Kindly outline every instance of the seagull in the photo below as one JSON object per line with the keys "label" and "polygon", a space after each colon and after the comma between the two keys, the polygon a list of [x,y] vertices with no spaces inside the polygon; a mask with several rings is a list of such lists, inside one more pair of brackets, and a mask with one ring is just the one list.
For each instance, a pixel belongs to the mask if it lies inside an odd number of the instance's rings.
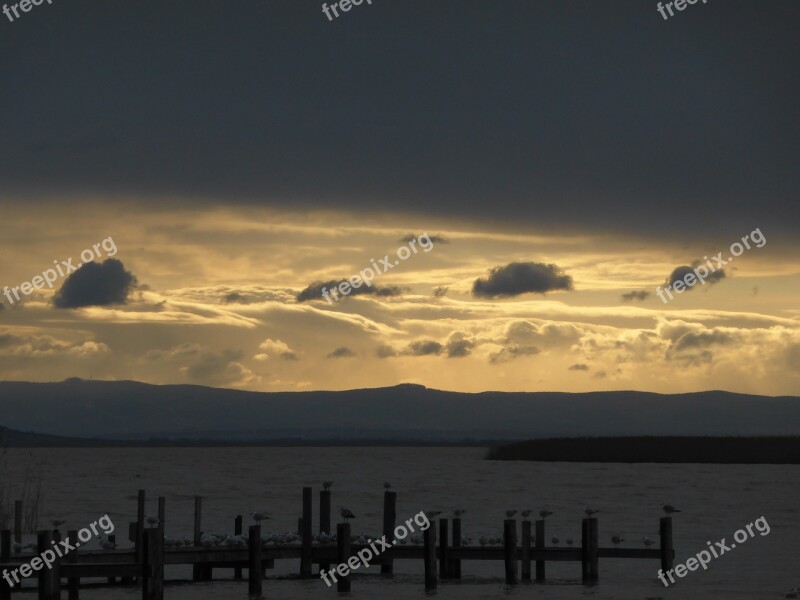
{"label": "seagull", "polygon": [[649,548],[653,543],[654,542],[647,537],[642,537],[644,538],[641,538],[642,543],[644,544],[646,548]]}
{"label": "seagull", "polygon": [[323,485],[324,490],[329,490],[333,484],[333,481],[325,481],[324,480]]}
{"label": "seagull", "polygon": [[682,511],[669,504],[664,504],[662,507],[663,511],[667,514],[677,513]]}
{"label": "seagull", "polygon": [[551,541],[555,547],[558,547],[559,541],[560,541],[558,537],[552,537]]}
{"label": "seagull", "polygon": [[456,517],[460,517],[467,511],[464,509],[456,509],[455,511],[454,509],[453,515]]}
{"label": "seagull", "polygon": [[103,549],[108,551],[116,549],[116,545],[113,541],[112,543],[107,537],[107,539],[101,542],[101,546]]}
{"label": "seagull", "polygon": [[599,510],[596,510],[588,506],[587,506],[584,511],[586,515],[590,517],[590,519],[594,515],[600,512]]}
{"label": "seagull", "polygon": [[486,546],[488,542],[488,541],[487,537],[482,535],[482,536],[479,537],[479,542],[481,546]]}
{"label": "seagull", "polygon": [[145,522],[150,525],[158,525],[159,521],[157,517],[149,516],[150,515],[145,515]]}
{"label": "seagull", "polygon": [[357,518],[350,510],[343,507],[341,507],[340,510],[340,514],[343,519],[344,519],[346,523],[348,520],[353,518]]}
{"label": "seagull", "polygon": [[24,547],[21,543],[13,542],[12,547],[14,553],[17,554],[21,553],[23,551]]}
{"label": "seagull", "polygon": [[250,515],[253,520],[258,523],[258,522],[269,519],[265,512],[252,512]]}
{"label": "seagull", "polygon": [[625,540],[621,537],[617,535],[615,535],[611,537],[611,540],[615,547],[616,547]]}
{"label": "seagull", "polygon": [[52,519],[54,520],[50,520],[50,524],[52,525],[53,529],[57,529],[59,526],[63,525],[68,521],[64,520]]}
{"label": "seagull", "polygon": [[517,511],[515,510],[507,510],[506,509],[505,514],[508,519],[510,519],[515,515]]}
{"label": "seagull", "polygon": [[424,513],[428,519],[432,519],[441,514],[441,511],[424,511]]}
{"label": "seagull", "polygon": [[553,512],[545,510],[541,510],[540,512],[539,510],[539,515],[542,519],[546,519],[546,517],[551,515],[554,513]]}
{"label": "seagull", "polygon": [[574,542],[573,539],[567,537],[566,542],[569,547],[572,547]]}
{"label": "seagull", "polygon": [[529,517],[532,512],[532,510],[531,509],[527,509],[520,512],[521,516],[526,519]]}
{"label": "seagull", "polygon": [[387,490],[391,488],[391,485],[389,481],[385,481],[383,485],[386,490],[387,488]]}

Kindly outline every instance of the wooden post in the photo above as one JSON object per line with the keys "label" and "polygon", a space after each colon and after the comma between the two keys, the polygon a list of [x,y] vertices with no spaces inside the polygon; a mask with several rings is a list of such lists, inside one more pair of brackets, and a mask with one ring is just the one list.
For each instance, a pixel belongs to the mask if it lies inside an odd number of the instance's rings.
{"label": "wooden post", "polygon": [[[110,543],[115,543],[116,541],[116,536],[113,534],[108,534],[107,538]],[[107,583],[109,584],[113,584],[116,582],[116,578],[112,576],[107,578]]]}
{"label": "wooden post", "polygon": [[164,595],[163,590],[164,561],[163,548],[163,537],[160,536],[160,531],[157,526],[156,528],[149,528],[145,530],[143,539],[144,549],[144,561],[142,567],[142,600],[163,600]]}
{"label": "wooden post", "polygon": [[[78,548],[74,547],[78,539],[78,534],[77,530],[70,530],[68,533],[69,544],[75,548],[67,555],[68,557],[68,561],[73,564],[78,562]],[[74,575],[68,579],[68,596],[69,600],[78,600],[79,596],[80,578]]]}
{"label": "wooden post", "polygon": [[593,582],[599,580],[599,527],[597,518],[589,518],[587,523],[589,540],[588,553],[588,568],[589,580]]}
{"label": "wooden post", "polygon": [[260,525],[249,526],[248,539],[248,567],[249,597],[254,600],[262,597],[262,552],[261,529]]}
{"label": "wooden post", "polygon": [[[319,495],[320,499],[319,516],[319,532],[328,535],[332,535],[331,524],[331,494],[330,490],[321,490]],[[330,564],[321,562],[319,566],[321,572],[330,568]]]}
{"label": "wooden post", "polygon": [[[38,580],[38,596],[39,600],[52,600],[53,595],[52,572],[50,569],[43,568],[39,571]],[[52,531],[39,531],[37,535],[37,550],[40,556],[46,550],[51,550]]]}
{"label": "wooden post", "polygon": [[[351,555],[351,528],[349,523],[341,523],[337,525],[337,560],[339,565],[346,564]],[[340,571],[336,571],[339,577],[337,581],[337,592],[349,592],[351,588],[350,575],[342,576]]]}
{"label": "wooden post", "polygon": [[[462,544],[461,522],[461,518],[454,518],[452,521],[452,548],[461,548]],[[450,576],[456,579],[461,579],[461,559],[450,559]]]}
{"label": "wooden post", "polygon": [[430,527],[424,531],[424,556],[425,590],[432,590],[437,588],[436,553],[436,521],[432,521]]}
{"label": "wooden post", "polygon": [[166,507],[166,501],[165,497],[158,497],[158,525],[159,533],[163,541],[165,531]]}
{"label": "wooden post", "polygon": [[142,564],[144,553],[143,541],[145,510],[145,490],[139,490],[137,500],[137,519],[136,532],[135,547],[136,561],[138,564]]}
{"label": "wooden post", "polygon": [[311,487],[303,487],[302,502],[302,511],[303,517],[301,537],[302,547],[301,555],[300,574],[301,578],[310,578],[312,575],[313,562],[312,564],[312,531],[313,491]]}
{"label": "wooden post", "polygon": [[521,579],[524,581],[531,581],[531,575],[531,522],[527,519],[522,521],[521,540]]}
{"label": "wooden post", "polygon": [[509,586],[517,583],[517,568],[516,551],[517,547],[516,530],[516,520],[512,519],[508,519],[504,521],[504,551],[506,582]]}
{"label": "wooden post", "polygon": [[[242,534],[242,525],[243,523],[241,515],[237,515],[235,519],[234,530],[234,535],[238,536]],[[242,567],[235,567],[234,572],[234,577],[237,579],[242,579]]]}
{"label": "wooden post", "polygon": [[[396,522],[396,504],[397,496],[396,492],[386,490],[384,494],[383,523],[383,533],[387,542],[390,543],[394,540],[394,533]],[[385,558],[381,566],[381,574],[393,574],[393,560],[390,558]]]}
{"label": "wooden post", "polygon": [[[2,530],[0,533],[0,563],[4,564],[9,562],[11,554],[11,530]],[[0,581],[0,600],[10,600],[11,596],[11,586],[5,581]]]}
{"label": "wooden post", "polygon": [[[542,519],[535,521],[535,547],[538,549],[543,549],[545,545],[545,521]],[[545,560],[535,560],[536,581],[545,581]]]}
{"label": "wooden post", "polygon": [[14,541],[17,543],[21,543],[22,539],[22,500],[15,500],[14,505]]}
{"label": "wooden post", "polygon": [[439,575],[440,579],[445,579],[449,578],[449,550],[448,545],[449,541],[448,526],[448,519],[439,519]]}
{"label": "wooden post", "polygon": [[581,564],[582,580],[585,584],[590,581],[589,552],[590,539],[589,538],[589,531],[588,518],[582,518],[581,541],[581,551],[582,549]]}
{"label": "wooden post", "polygon": [[[194,520],[193,543],[195,547],[199,547],[203,544],[201,543],[202,533],[202,496],[194,496]],[[193,581],[201,581],[206,580],[207,573],[203,565],[193,564]]]}
{"label": "wooden post", "polygon": [[661,561],[661,569],[666,572],[672,569],[674,564],[673,533],[671,517],[660,517],[660,539]]}

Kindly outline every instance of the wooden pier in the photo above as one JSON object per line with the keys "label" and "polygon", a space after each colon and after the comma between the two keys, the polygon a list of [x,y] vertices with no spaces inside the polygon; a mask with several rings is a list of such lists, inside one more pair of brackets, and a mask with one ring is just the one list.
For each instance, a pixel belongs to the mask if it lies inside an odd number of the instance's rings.
{"label": "wooden pier", "polygon": [[[248,598],[262,598],[265,573],[279,560],[297,561],[300,578],[320,577],[314,571],[313,564],[322,570],[344,562],[371,546],[351,542],[350,523],[337,524],[337,542],[314,544],[312,532],[312,487],[303,489],[298,531],[302,542],[298,544],[265,544],[261,539],[261,525],[250,526],[245,547],[202,546],[202,499],[196,496],[193,546],[164,547],[165,499],[159,497],[159,521],[157,526],[147,527],[144,516],[145,492],[140,489],[137,501],[137,521],[128,524],[129,541],[135,543],[132,549],[96,550],[76,549],[57,559],[52,568],[30,572],[24,579],[35,580],[39,600],[60,600],[65,587],[68,600],[78,600],[82,579],[101,579],[95,585],[139,585],[143,600],[164,600],[164,567],[174,565],[191,566],[193,581],[210,581],[216,569],[231,569],[236,580],[241,578],[243,570],[248,570]],[[674,557],[671,516],[660,518],[660,544],[658,548],[604,548],[599,545],[599,524],[596,518],[583,518],[581,546],[573,548],[547,547],[545,520],[521,521],[521,538],[519,524],[514,518],[503,521],[503,546],[462,546],[462,518],[430,520],[430,527],[424,531],[422,545],[394,545],[369,560],[370,566],[380,566],[384,576],[394,573],[397,561],[409,560],[424,561],[424,589],[436,589],[439,579],[460,580],[463,561],[496,561],[504,563],[506,584],[532,581],[531,563],[535,563],[535,581],[545,581],[545,564],[552,561],[581,563],[581,580],[588,585],[599,581],[599,558],[659,560],[662,570],[672,569]],[[0,531],[0,570],[12,570],[30,562],[50,545],[58,531],[41,531],[38,535],[38,552],[11,553],[12,531]],[[389,543],[395,538],[397,493],[386,490],[384,498],[383,531]],[[325,490],[320,493],[319,518],[320,532],[331,534],[331,491]],[[19,586],[11,587],[4,580],[0,582],[0,600],[6,600],[20,590]],[[350,576],[340,576],[335,587],[340,592],[351,591]],[[242,534],[242,516],[235,516],[234,534]],[[78,539],[77,531],[68,531],[68,538],[72,544]],[[21,540],[21,532],[15,528],[14,539]],[[535,543],[531,532],[532,524],[535,528]]]}

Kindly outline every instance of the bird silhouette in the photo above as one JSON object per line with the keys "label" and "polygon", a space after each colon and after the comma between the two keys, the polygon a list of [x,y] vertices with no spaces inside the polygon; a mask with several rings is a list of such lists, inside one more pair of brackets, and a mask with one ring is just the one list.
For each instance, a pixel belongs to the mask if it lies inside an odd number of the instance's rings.
{"label": "bird silhouette", "polygon": [[391,488],[391,484],[389,481],[385,481],[383,485],[384,488],[388,490],[389,489]]}
{"label": "bird silhouette", "polygon": [[621,537],[617,535],[615,535],[611,537],[611,540],[614,546],[616,547],[625,540]]}
{"label": "bird silhouette", "polygon": [[465,513],[467,511],[464,509],[457,509],[453,511],[453,515],[456,517],[459,517]]}
{"label": "bird silhouette", "polygon": [[567,537],[566,542],[569,547],[572,547],[574,542],[573,539]]}
{"label": "bird silhouette", "polygon": [[553,514],[553,511],[541,510],[539,512],[539,516],[543,519]]}
{"label": "bird silhouette", "polygon": [[259,522],[264,520],[268,520],[269,518],[265,512],[254,512],[250,513],[250,515],[254,522]]}
{"label": "bird silhouette", "polygon": [[649,539],[649,538],[645,536],[646,537],[641,538],[642,543],[644,544],[646,548],[649,548],[652,544],[653,546],[653,541]]}
{"label": "bird silhouette", "polygon": [[555,547],[558,547],[558,545],[560,541],[558,537],[553,537],[552,536],[551,541]]}
{"label": "bird silhouette", "polygon": [[671,514],[675,513],[682,512],[682,511],[669,504],[664,504],[662,507],[663,511],[667,514]]}
{"label": "bird silhouette", "polygon": [[532,510],[531,509],[527,509],[525,510],[524,510],[520,513],[523,518],[527,519],[530,515],[532,512]]}
{"label": "bird silhouette", "polygon": [[586,515],[590,517],[590,518],[595,514],[599,513],[600,511],[587,506],[584,511]]}
{"label": "bird silhouette", "polygon": [[329,490],[332,486],[334,482],[332,481],[325,481],[324,480],[323,485],[324,490]]}
{"label": "bird silhouette", "polygon": [[350,519],[357,518],[350,510],[343,507],[341,507],[340,510],[340,515],[345,521],[346,522]]}
{"label": "bird silhouette", "polygon": [[508,519],[510,519],[515,515],[517,511],[515,510],[507,510],[506,509],[505,514]]}

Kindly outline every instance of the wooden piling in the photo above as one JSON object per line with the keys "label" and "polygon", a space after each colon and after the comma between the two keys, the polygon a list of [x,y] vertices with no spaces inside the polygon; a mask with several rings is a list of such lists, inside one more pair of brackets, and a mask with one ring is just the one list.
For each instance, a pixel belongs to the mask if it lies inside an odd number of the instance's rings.
{"label": "wooden piling", "polygon": [[138,490],[137,503],[137,516],[136,533],[135,546],[136,562],[141,565],[142,563],[144,555],[143,540],[144,529],[145,507],[145,501],[146,499],[145,490]]}
{"label": "wooden piling", "polygon": [[163,539],[160,535],[160,531],[157,526],[156,528],[149,528],[145,530],[143,539],[144,555],[144,561],[142,565],[142,600],[163,600],[164,594],[163,580],[164,574],[164,562]]}
{"label": "wooden piling", "polygon": [[[383,534],[388,544],[394,539],[394,532],[396,524],[396,504],[397,496],[396,492],[386,490],[384,494],[383,523]],[[393,559],[386,557],[381,566],[381,574],[393,574]]]}
{"label": "wooden piling", "polygon": [[673,569],[674,563],[673,533],[672,526],[672,517],[660,517],[660,540],[661,562],[661,567],[662,571],[666,572]]}
{"label": "wooden piling", "polygon": [[[331,494],[330,490],[321,490],[319,496],[320,501],[319,510],[319,532],[328,535],[332,535],[331,524]],[[320,562],[319,566],[320,572],[330,569],[330,564],[326,562]]]}
{"label": "wooden piling", "polygon": [[[535,522],[535,547],[542,550],[545,546],[545,522],[542,518]],[[543,560],[535,560],[535,575],[536,581],[544,581],[546,576],[545,561]]]}
{"label": "wooden piling", "polygon": [[[194,496],[194,520],[193,543],[196,548],[202,546],[202,496]],[[210,579],[211,574],[208,568],[201,564],[193,564],[193,581],[204,581]]]}
{"label": "wooden piling", "polygon": [[302,511],[303,517],[301,537],[302,547],[301,553],[300,576],[303,578],[310,578],[312,575],[313,562],[312,564],[312,531],[313,491],[311,487],[303,487],[302,500]]}
{"label": "wooden piling", "polygon": [[[237,515],[235,519],[234,530],[234,535],[238,536],[242,534],[242,528],[243,522],[242,515]],[[242,568],[237,566],[234,570],[234,577],[237,579],[242,579]]]}
{"label": "wooden piling", "polygon": [[[116,541],[116,537],[114,534],[110,534],[106,536],[108,537],[107,538],[110,543],[115,543]],[[116,580],[116,578],[112,576],[107,578],[107,583],[110,584],[115,584]]]}
{"label": "wooden piling", "polygon": [[450,575],[449,564],[449,550],[448,545],[449,541],[448,526],[448,519],[439,519],[439,575],[440,579],[448,579]]}
{"label": "wooden piling", "polygon": [[[461,518],[452,518],[452,548],[461,548],[462,544],[461,522]],[[450,577],[457,579],[461,579],[461,559],[450,559]]]}
{"label": "wooden piling", "polygon": [[[68,562],[73,564],[78,562],[78,549],[75,545],[78,540],[78,534],[77,530],[69,530],[67,536],[69,543],[73,548],[67,556]],[[68,600],[79,600],[79,594],[80,580],[78,576],[74,575],[68,579]]]}
{"label": "wooden piling", "polygon": [[[11,530],[2,530],[0,533],[0,563],[6,564],[10,560],[11,552]],[[10,600],[11,596],[11,585],[5,581],[0,581],[0,600]]]}
{"label": "wooden piling", "polygon": [[[349,523],[341,523],[337,525],[337,562],[340,567],[346,564],[351,555],[351,527]],[[337,569],[337,575],[339,575],[337,582],[337,592],[349,592],[351,588],[350,578],[349,573],[346,577]]]}
{"label": "wooden piling", "polygon": [[[38,578],[38,596],[39,600],[52,600],[53,596],[52,570],[43,568],[39,571]],[[37,537],[37,551],[40,556],[46,550],[51,550],[52,531],[43,530],[38,532]]]}
{"label": "wooden piling", "polygon": [[425,582],[425,590],[435,590],[438,584],[437,580],[436,559],[436,521],[432,521],[430,526],[424,532],[424,560]]}
{"label": "wooden piling", "polygon": [[582,577],[584,582],[589,583],[596,582],[599,578],[599,531],[598,520],[595,518],[586,518],[582,527]]}
{"label": "wooden piling", "polygon": [[158,497],[158,528],[162,539],[164,538],[165,530],[166,508],[166,501],[165,497]]}
{"label": "wooden piling", "polygon": [[531,581],[531,536],[532,532],[531,527],[531,522],[527,519],[522,521],[521,528],[521,579],[524,581]]}
{"label": "wooden piling", "polygon": [[21,543],[22,539],[22,500],[15,500],[14,505],[14,541],[17,543]]}
{"label": "wooden piling", "polygon": [[249,526],[248,539],[248,567],[249,599],[257,599],[262,597],[262,583],[263,579],[262,570],[262,552],[261,529],[260,525]]}
{"label": "wooden piling", "polygon": [[510,585],[517,584],[517,562],[516,558],[517,542],[517,533],[516,520],[512,519],[508,519],[504,521],[504,553],[506,584]]}

